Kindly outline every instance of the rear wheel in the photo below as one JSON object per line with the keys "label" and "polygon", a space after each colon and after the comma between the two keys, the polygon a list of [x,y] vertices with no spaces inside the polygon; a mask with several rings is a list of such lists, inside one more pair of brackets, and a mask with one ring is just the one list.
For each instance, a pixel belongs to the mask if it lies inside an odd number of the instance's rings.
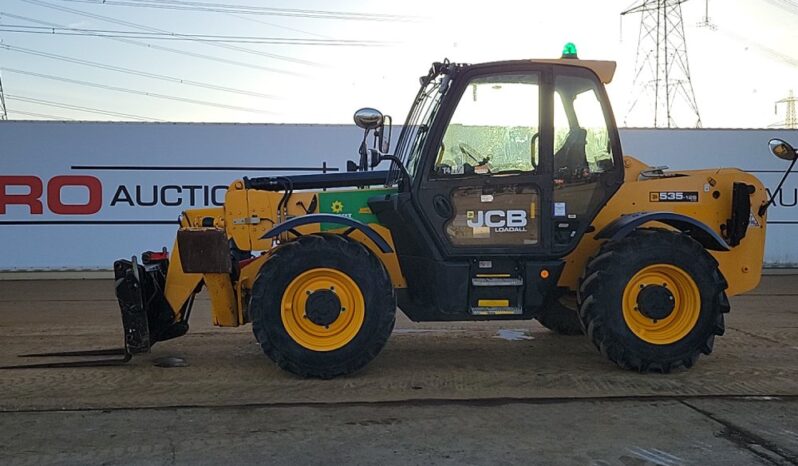
{"label": "rear wheel", "polygon": [[579,316],[590,339],[603,354],[621,367],[645,372],[650,371],[667,372],[676,367],[691,367],[701,354],[711,354],[715,336],[724,334],[724,314],[730,308],[724,291],[727,286],[713,257],[696,241],[684,234],[660,230],[641,230],[621,240],[606,243],[595,258],[589,262],[579,290]]}
{"label": "rear wheel", "polygon": [[264,352],[282,368],[305,377],[330,378],[355,372],[372,360],[384,346],[394,326],[396,304],[392,285],[385,269],[379,259],[360,243],[338,235],[308,235],[279,247],[263,268],[254,285],[250,308],[254,333]]}
{"label": "rear wheel", "polygon": [[571,292],[561,292],[563,293],[553,295],[541,309],[537,311],[535,318],[542,325],[548,329],[558,334],[571,336],[584,334],[579,318],[578,311],[578,307],[575,293]]}

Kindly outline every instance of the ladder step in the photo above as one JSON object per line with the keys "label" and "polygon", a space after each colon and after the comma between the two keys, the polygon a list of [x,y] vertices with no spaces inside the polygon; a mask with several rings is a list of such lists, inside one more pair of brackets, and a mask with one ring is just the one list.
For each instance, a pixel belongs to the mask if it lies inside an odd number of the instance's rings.
{"label": "ladder step", "polygon": [[472,285],[476,287],[494,287],[517,286],[523,286],[523,279],[519,278],[472,278]]}
{"label": "ladder step", "polygon": [[472,315],[519,315],[523,313],[522,309],[519,307],[471,307],[470,311]]}

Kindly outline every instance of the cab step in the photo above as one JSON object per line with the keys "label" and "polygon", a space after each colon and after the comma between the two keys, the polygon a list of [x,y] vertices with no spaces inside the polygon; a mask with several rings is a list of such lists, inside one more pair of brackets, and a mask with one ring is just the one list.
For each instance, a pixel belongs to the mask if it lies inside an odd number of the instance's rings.
{"label": "cab step", "polygon": [[524,311],[519,307],[471,307],[470,311],[472,315],[488,316],[509,315],[521,315]]}
{"label": "cab step", "polygon": [[503,287],[512,286],[514,287],[521,286],[525,283],[522,278],[472,278],[472,285],[476,287]]}

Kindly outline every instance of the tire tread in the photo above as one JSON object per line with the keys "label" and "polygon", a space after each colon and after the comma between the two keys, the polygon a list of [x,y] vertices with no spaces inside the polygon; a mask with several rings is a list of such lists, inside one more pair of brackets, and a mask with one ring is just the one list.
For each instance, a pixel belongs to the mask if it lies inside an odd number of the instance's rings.
{"label": "tire tread", "polygon": [[[620,367],[641,372],[652,372],[667,373],[678,367],[691,368],[702,354],[708,355],[712,352],[715,336],[723,335],[725,329],[723,314],[729,312],[730,306],[725,291],[728,285],[717,267],[718,263],[699,243],[683,233],[657,229],[641,229],[627,237],[617,241],[609,241],[602,246],[597,255],[588,262],[579,286],[579,317],[586,334],[603,355]],[[670,248],[683,248],[707,269],[710,283],[711,305],[701,311],[711,313],[712,322],[704,333],[702,342],[689,350],[688,354],[677,357],[659,358],[642,356],[630,350],[623,341],[606,323],[604,312],[621,311],[609,309],[607,304],[601,302],[601,296],[606,295],[609,280],[621,267],[623,263],[639,252],[663,243]]]}
{"label": "tire tread", "polygon": [[[250,304],[253,332],[264,353],[282,369],[307,378],[311,377],[327,379],[356,372],[373,360],[386,344],[395,324],[396,298],[388,273],[381,261],[361,243],[341,235],[321,233],[303,236],[293,241],[280,245],[263,268],[255,282]],[[290,345],[277,344],[281,338],[275,338],[274,329],[264,316],[269,300],[279,302],[283,292],[269,285],[277,282],[290,264],[301,263],[305,258],[320,255],[331,254],[349,258],[347,262],[370,272],[367,288],[372,292],[371,308],[365,312],[377,312],[377,319],[370,329],[361,329],[371,331],[362,347],[357,349],[353,356],[321,367],[317,364],[308,364],[303,354],[310,351],[305,349],[299,351]]]}

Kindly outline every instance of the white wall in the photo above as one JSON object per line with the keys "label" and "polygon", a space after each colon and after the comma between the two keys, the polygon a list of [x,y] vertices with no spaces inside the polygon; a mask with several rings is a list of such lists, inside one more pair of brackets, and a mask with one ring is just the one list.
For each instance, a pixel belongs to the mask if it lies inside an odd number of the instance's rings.
{"label": "white wall", "polygon": [[[346,159],[355,159],[362,132],[353,126],[312,125],[112,123],[4,121],[0,123],[0,197],[5,176],[33,176],[43,184],[42,214],[31,214],[29,206],[9,205],[0,216],[0,270],[63,269],[108,269],[115,259],[166,245],[171,247],[175,226],[166,222],[174,221],[183,209],[206,205],[206,196],[216,187],[217,200],[221,201],[225,186],[238,177],[321,172],[324,162],[331,168],[343,169]],[[625,152],[652,164],[684,169],[731,165],[753,171],[772,189],[786,164],[768,153],[767,140],[779,136],[798,144],[798,130],[648,130],[628,129],[621,132]],[[792,222],[769,225],[766,261],[778,265],[798,264],[798,245],[788,240],[798,229],[798,176],[787,182],[781,201],[770,213],[771,222]],[[62,175],[94,177],[101,183],[101,206],[94,215],[57,215],[58,205],[48,200],[47,185]],[[59,193],[63,204],[86,204],[89,200],[88,189],[65,186]],[[27,194],[27,187],[8,186],[5,195]],[[161,198],[154,206],[140,205],[151,202],[154,188]],[[160,168],[146,171],[143,167]]]}

